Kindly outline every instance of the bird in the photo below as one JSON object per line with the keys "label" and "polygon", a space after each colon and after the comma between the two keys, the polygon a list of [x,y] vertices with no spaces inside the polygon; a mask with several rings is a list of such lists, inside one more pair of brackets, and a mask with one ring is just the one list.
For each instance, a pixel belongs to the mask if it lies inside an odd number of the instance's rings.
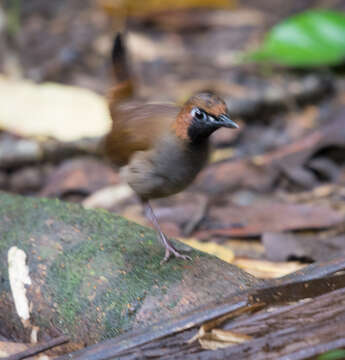
{"label": "bird", "polygon": [[238,126],[230,117],[228,108],[224,100],[213,92],[200,92],[193,95],[180,107],[167,103],[152,103],[133,100],[134,84],[129,65],[127,51],[122,33],[118,33],[115,37],[112,52],[112,65],[116,85],[109,89],[108,102],[112,123],[109,133],[105,136],[104,147],[106,155],[111,162],[120,168],[120,175],[134,191],[143,205],[145,215],[150,221],[158,234],[158,238],[165,249],[165,254],[161,263],[166,262],[172,256],[190,260],[190,257],[180,252],[168,239],[162,230],[150,204],[150,200],[169,196],[178,193],[190,185],[200,171],[207,163],[210,150],[209,137],[216,130],[223,127],[237,130]]}

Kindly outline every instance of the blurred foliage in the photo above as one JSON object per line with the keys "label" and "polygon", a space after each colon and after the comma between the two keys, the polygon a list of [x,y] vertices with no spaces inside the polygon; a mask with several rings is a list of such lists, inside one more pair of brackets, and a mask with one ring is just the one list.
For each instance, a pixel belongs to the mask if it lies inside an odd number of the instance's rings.
{"label": "blurred foliage", "polygon": [[306,12],[293,16],[274,26],[267,35],[263,43],[259,49],[248,56],[249,60],[260,61],[266,61],[282,65],[294,67],[312,67],[319,66],[336,65],[342,62],[345,57],[345,13],[328,10],[311,10]]}
{"label": "blurred foliage", "polygon": [[7,0],[9,1],[5,1],[5,7],[7,18],[7,27],[9,34],[14,35],[20,30],[20,20],[21,4],[21,0]]}
{"label": "blurred foliage", "polygon": [[100,5],[109,13],[116,16],[147,16],[149,13],[179,10],[184,10],[193,8],[232,9],[236,6],[237,0],[148,0],[144,1],[140,0],[99,0]]}
{"label": "blurred foliage", "polygon": [[338,360],[345,359],[345,350],[341,349],[336,349],[323,354],[319,356],[318,356],[317,360]]}

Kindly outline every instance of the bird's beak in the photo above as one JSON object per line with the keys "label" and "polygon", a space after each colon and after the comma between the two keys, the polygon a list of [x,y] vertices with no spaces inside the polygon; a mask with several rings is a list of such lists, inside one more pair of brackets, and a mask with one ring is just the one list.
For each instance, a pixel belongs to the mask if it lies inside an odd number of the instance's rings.
{"label": "bird's beak", "polygon": [[222,114],[218,116],[217,119],[218,120],[220,125],[224,127],[231,128],[233,128],[238,129],[239,127],[237,123],[236,123],[232,120],[230,118],[227,114]]}

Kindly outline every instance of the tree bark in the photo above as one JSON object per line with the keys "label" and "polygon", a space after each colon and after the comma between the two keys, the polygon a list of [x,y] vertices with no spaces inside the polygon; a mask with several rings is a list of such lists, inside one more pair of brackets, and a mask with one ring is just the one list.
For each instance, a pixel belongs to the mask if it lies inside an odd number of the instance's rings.
{"label": "tree bark", "polygon": [[[260,281],[234,266],[225,263],[215,257],[193,250],[189,251],[193,261],[174,259],[160,266],[164,252],[152,230],[127,221],[123,218],[102,210],[85,210],[79,205],[52,200],[17,196],[0,193],[0,334],[10,336],[15,340],[28,341],[33,329],[38,328],[39,339],[45,339],[63,333],[78,343],[94,343],[102,339],[113,337],[125,331],[174,317],[208,302],[218,300],[247,288],[258,285]],[[24,321],[18,316],[8,274],[8,253],[13,246],[25,251],[31,284],[26,286],[26,296],[30,305],[30,320]]]}

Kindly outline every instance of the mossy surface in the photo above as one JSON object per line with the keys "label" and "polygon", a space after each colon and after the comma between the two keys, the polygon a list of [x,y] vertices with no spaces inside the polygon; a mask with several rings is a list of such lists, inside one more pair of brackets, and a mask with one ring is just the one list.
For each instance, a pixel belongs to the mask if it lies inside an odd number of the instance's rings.
{"label": "mossy surface", "polygon": [[[76,339],[82,339],[88,343],[115,336],[140,324],[145,325],[212,300],[212,295],[223,295],[253,284],[253,278],[239,270],[241,276],[238,281],[232,279],[232,288],[228,291],[224,291],[224,287],[207,283],[208,273],[208,267],[225,275],[224,279],[232,275],[234,269],[214,258],[195,251],[191,252],[192,262],[174,259],[161,266],[160,262],[164,254],[162,247],[157,243],[155,233],[151,230],[130,222],[120,217],[102,210],[85,210],[78,205],[47,199],[27,198],[0,193],[0,276],[2,280],[0,284],[0,295],[9,292],[7,269],[7,251],[12,246],[17,246],[27,253],[29,266],[34,288],[40,287],[40,297],[35,297],[35,288],[30,292],[33,304],[33,317],[37,324],[54,327]],[[201,298],[196,297],[193,305],[193,300],[199,289]],[[211,267],[202,265],[211,260]],[[36,308],[40,308],[40,312],[34,313]],[[194,274],[191,281],[189,274]],[[192,287],[190,295],[186,294]]]}

